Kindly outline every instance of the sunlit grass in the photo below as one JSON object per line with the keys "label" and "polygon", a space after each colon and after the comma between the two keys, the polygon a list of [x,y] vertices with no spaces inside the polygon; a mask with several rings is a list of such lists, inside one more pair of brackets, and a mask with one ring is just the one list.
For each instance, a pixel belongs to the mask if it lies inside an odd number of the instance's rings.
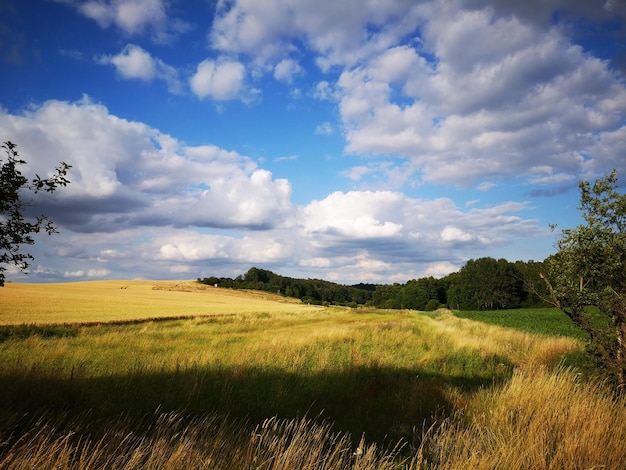
{"label": "sunlit grass", "polygon": [[463,413],[452,418],[426,440],[424,456],[430,467],[449,470],[464,470],[469,468],[477,470],[497,469],[626,469],[626,400],[616,397],[600,383],[582,383],[578,375],[569,370],[549,371],[541,367],[534,370],[517,370],[512,379],[502,386],[482,390],[471,399]]}
{"label": "sunlit grass", "polygon": [[[211,468],[307,469],[558,468],[589,468],[626,462],[614,435],[623,442],[626,414],[623,401],[611,397],[601,384],[590,384],[559,366],[565,356],[583,349],[574,338],[533,334],[461,318],[444,311],[428,316],[412,311],[377,311],[341,308],[272,308],[265,303],[261,310],[218,315],[118,324],[90,323],[16,328],[20,331],[0,338],[0,468]],[[575,427],[585,425],[585,433],[578,439]],[[564,465],[569,457],[581,466]],[[582,439],[595,442],[584,447]]]}
{"label": "sunlit grass", "polygon": [[0,324],[65,323],[128,321],[150,318],[189,316],[207,316],[239,313],[312,311],[320,308],[303,304],[296,300],[265,293],[252,293],[216,288],[192,281],[95,281],[57,284],[33,284],[7,283],[0,291]]}

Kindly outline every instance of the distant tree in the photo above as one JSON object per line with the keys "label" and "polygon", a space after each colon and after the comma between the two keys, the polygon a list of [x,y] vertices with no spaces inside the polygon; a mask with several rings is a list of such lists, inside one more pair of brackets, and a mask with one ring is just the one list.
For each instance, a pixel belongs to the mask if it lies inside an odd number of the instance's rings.
{"label": "distant tree", "polygon": [[405,285],[402,286],[401,301],[403,308],[409,309],[422,310],[426,309],[426,306],[433,300],[438,304],[446,302],[445,286],[438,280],[431,276],[408,281]]}
{"label": "distant tree", "polygon": [[31,254],[22,252],[22,245],[34,245],[33,235],[44,230],[50,235],[57,232],[51,220],[43,215],[30,220],[25,214],[26,207],[34,205],[28,194],[36,194],[41,191],[51,193],[60,187],[66,186],[70,181],[66,178],[68,170],[72,167],[63,161],[52,177],[44,179],[38,176],[31,180],[22,175],[18,168],[27,162],[20,159],[14,143],[7,141],[2,146],[6,153],[6,161],[0,160],[1,165],[0,170],[0,286],[4,286],[7,265],[14,266],[22,271],[26,271],[33,259]]}
{"label": "distant tree", "polygon": [[600,363],[616,380],[620,391],[626,391],[626,195],[617,192],[617,174],[614,169],[610,174],[598,180],[592,185],[587,181],[580,181],[581,203],[580,207],[585,223],[573,229],[564,229],[557,244],[558,253],[546,260],[548,270],[543,276],[549,295],[547,300],[560,309],[577,325],[587,333],[592,347]]}
{"label": "distant tree", "polygon": [[521,301],[523,286],[522,276],[513,264],[504,259],[495,260],[494,258],[485,257],[475,260],[469,260],[453,279],[448,290],[447,300],[451,308],[463,310],[471,310],[475,309],[482,310],[505,309],[518,307]]}
{"label": "distant tree", "polygon": [[545,300],[548,296],[548,291],[545,285],[541,279],[541,273],[546,272],[546,265],[544,261],[537,261],[531,260],[526,262],[517,260],[514,264],[516,268],[521,274],[523,281],[522,301],[520,305],[525,308],[540,307],[538,308],[551,306]]}

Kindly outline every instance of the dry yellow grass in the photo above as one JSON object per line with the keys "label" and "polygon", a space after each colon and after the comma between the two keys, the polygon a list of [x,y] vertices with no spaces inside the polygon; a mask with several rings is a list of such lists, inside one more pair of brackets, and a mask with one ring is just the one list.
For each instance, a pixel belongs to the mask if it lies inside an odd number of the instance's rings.
{"label": "dry yellow grass", "polygon": [[275,295],[262,293],[242,292],[208,286],[192,281],[154,281],[136,280],[132,281],[98,281],[69,283],[37,284],[7,283],[0,291],[0,324],[17,324],[72,323],[126,321],[148,318],[213,315],[260,312],[286,312],[319,310],[320,307],[306,305]]}
{"label": "dry yellow grass", "polygon": [[440,428],[427,444],[433,454],[429,457],[437,463],[433,467],[444,470],[479,470],[502,469],[535,470],[626,469],[626,403],[623,397],[616,397],[602,384],[580,382],[578,374],[565,370],[553,372],[539,366],[536,370],[517,370],[510,381],[501,386],[480,391],[470,402],[464,413]]}

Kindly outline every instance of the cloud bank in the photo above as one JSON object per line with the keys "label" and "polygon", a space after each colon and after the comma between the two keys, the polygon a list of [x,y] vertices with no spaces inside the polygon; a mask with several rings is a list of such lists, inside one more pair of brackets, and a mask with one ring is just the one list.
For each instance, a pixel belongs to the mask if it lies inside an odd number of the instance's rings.
{"label": "cloud bank", "polygon": [[[201,134],[191,146],[180,136],[157,129],[156,117],[129,119],[113,105],[87,96],[77,101],[53,98],[25,104],[20,111],[0,109],[0,131],[18,144],[30,174],[42,174],[62,160],[72,164],[70,187],[36,206],[59,222],[64,233],[33,247],[40,264],[32,270],[37,279],[144,276],[168,277],[239,274],[255,263],[291,276],[321,277],[342,282],[401,282],[424,275],[443,275],[461,266],[467,258],[497,253],[516,242],[531,244],[548,233],[535,215],[534,197],[556,197],[574,188],[579,178],[591,179],[615,168],[626,174],[626,88],[619,48],[624,42],[625,6],[617,1],[411,0],[218,0],[191,21],[179,15],[183,5],[163,0],[58,0],[99,31],[115,31],[115,49],[91,55],[98,71],[115,77],[115,85],[157,85],[166,90],[162,100],[173,99],[178,121],[204,115],[205,108],[264,110],[241,126],[241,145],[226,149]],[[304,153],[290,148],[271,156],[246,142],[245,131],[262,134],[281,109],[265,102],[273,98],[288,110],[278,126],[286,141],[301,120],[316,141],[340,140],[342,156],[320,153],[308,168],[315,170],[323,158],[341,161],[332,173],[316,180],[341,180],[344,186],[295,204],[293,178],[275,176],[295,158],[304,166]],[[584,31],[600,31],[608,50],[597,55],[586,40]],[[200,31],[202,45],[183,40],[191,30]],[[487,195],[499,192],[501,198],[485,204]],[[515,197],[507,197],[507,185],[518,189]]]}
{"label": "cloud bank", "polygon": [[[314,272],[322,266],[328,277],[356,282],[363,279],[383,281],[395,275],[402,278],[420,269],[429,270],[453,258],[460,262],[468,249],[487,249],[509,243],[512,237],[534,236],[539,230],[535,221],[514,215],[526,208],[523,203],[505,203],[486,209],[463,210],[448,199],[418,200],[393,191],[363,191],[337,192],[299,207],[291,202],[291,183],[275,177],[247,156],[213,146],[188,146],[142,123],[132,122],[113,115],[103,106],[86,98],[76,103],[50,101],[19,115],[0,113],[0,126],[21,143],[19,152],[28,162],[28,173],[44,173],[53,161],[71,161],[71,184],[52,198],[38,201],[37,209],[48,214],[64,228],[44,258],[67,258],[73,266],[60,275],[72,277],[90,273],[120,278],[141,264],[144,272],[156,277],[176,275],[185,272],[209,275],[214,264],[227,265],[232,273],[247,269],[251,263],[288,264],[293,272]],[[38,273],[43,277],[47,271],[41,266]]]}

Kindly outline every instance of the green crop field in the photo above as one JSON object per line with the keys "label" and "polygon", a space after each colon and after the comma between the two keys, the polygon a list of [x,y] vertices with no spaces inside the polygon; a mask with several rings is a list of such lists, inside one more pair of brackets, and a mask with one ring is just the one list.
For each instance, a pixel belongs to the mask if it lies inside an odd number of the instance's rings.
{"label": "green crop field", "polygon": [[585,335],[581,329],[575,326],[573,322],[562,312],[555,308],[525,308],[523,309],[483,311],[455,311],[456,316],[516,329],[533,333],[549,335],[558,335],[581,339],[584,339]]}
{"label": "green crop field", "polygon": [[201,287],[192,282],[168,283],[113,282],[42,285],[10,285],[1,290],[4,326],[0,327],[0,468],[99,469],[181,468],[228,469],[480,469],[625,468],[626,405],[600,382],[580,374],[573,361],[584,350],[580,340],[545,327],[540,334],[464,318],[443,310],[427,316],[419,312],[312,307],[274,296]]}

